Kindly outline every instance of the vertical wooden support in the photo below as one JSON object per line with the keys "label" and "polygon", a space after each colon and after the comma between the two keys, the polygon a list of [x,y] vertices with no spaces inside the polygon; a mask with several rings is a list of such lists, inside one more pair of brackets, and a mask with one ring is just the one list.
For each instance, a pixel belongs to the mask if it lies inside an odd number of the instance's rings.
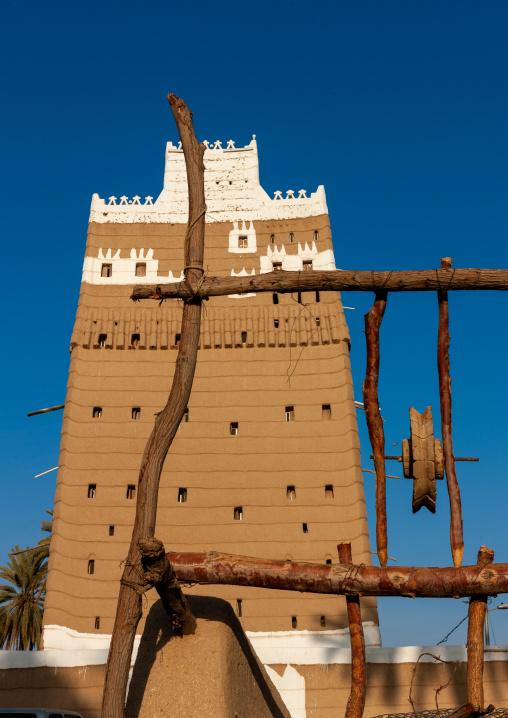
{"label": "vertical wooden support", "polygon": [[[364,710],[366,693],[366,662],[365,643],[362,622],[359,596],[346,596],[351,646],[351,690],[346,709],[345,718],[362,718]],[[337,546],[340,564],[351,565],[352,561],[351,542],[342,542]]]}
{"label": "vertical wooden support", "polygon": [[[455,461],[453,451],[452,430],[451,385],[449,351],[450,338],[449,331],[449,312],[447,290],[438,290],[439,317],[437,351],[437,356],[441,417],[441,428],[445,469],[450,505],[450,536],[452,556],[455,568],[461,566],[464,548],[462,515],[460,491],[455,468]],[[447,267],[451,261],[447,259],[441,261],[443,268]]]}
{"label": "vertical wooden support", "polygon": [[[487,597],[470,598],[468,621],[467,652],[468,656],[467,671],[467,700],[473,710],[482,711],[484,707],[483,675],[484,667],[484,626],[487,609]],[[483,545],[478,552],[477,565],[483,567],[493,562],[494,552]]]}
{"label": "vertical wooden support", "polygon": [[387,301],[387,290],[381,290],[376,292],[374,305],[364,317],[367,349],[367,363],[365,380],[363,384],[363,398],[368,430],[373,452],[375,470],[376,490],[376,537],[378,558],[382,567],[386,567],[388,557],[387,534],[386,499],[385,448],[385,442],[382,418],[380,413],[378,397],[378,387],[380,356],[380,349],[379,332]]}
{"label": "vertical wooden support", "polygon": [[139,473],[135,521],[129,551],[121,581],[117,610],[108,659],[103,696],[101,718],[123,718],[128,677],[136,628],[142,615],[141,596],[146,587],[138,539],[154,537],[160,476],[167,453],[187,407],[194,376],[200,332],[201,312],[201,299],[197,292],[203,273],[205,214],[203,146],[196,141],[192,121],[192,113],[176,95],[167,95],[179,131],[186,162],[189,196],[189,216],[184,249],[186,281],[194,294],[184,302],[181,333],[172,387],[166,405],[156,418],[154,428],[146,445]]}

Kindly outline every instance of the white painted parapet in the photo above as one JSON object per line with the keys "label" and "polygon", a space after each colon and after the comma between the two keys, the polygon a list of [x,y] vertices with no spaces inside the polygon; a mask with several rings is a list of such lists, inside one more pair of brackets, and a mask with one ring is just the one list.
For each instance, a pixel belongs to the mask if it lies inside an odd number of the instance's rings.
{"label": "white painted parapet", "polygon": [[229,234],[229,244],[228,251],[232,253],[246,254],[247,253],[253,253],[257,252],[256,233],[252,221],[248,222],[242,221],[233,221],[233,228]]}
{"label": "white painted parapet", "polygon": [[[82,282],[104,285],[113,284],[119,285],[138,284],[171,283],[182,281],[184,276],[182,271],[179,276],[174,276],[170,269],[167,276],[158,276],[158,270],[159,260],[153,258],[153,249],[148,249],[145,255],[144,250],[131,249],[129,258],[120,257],[121,250],[117,250],[114,255],[110,248],[104,253],[100,247],[97,258],[86,256],[84,260],[82,278]],[[139,264],[144,265],[145,276],[138,276],[135,271]],[[103,276],[103,265],[111,265],[110,276]]]}
{"label": "white painted parapet", "polygon": [[298,242],[298,254],[287,254],[286,247],[282,245],[280,251],[276,245],[268,245],[266,256],[260,256],[260,274],[272,272],[277,263],[281,263],[281,269],[285,271],[302,271],[304,268],[304,262],[312,262],[312,269],[327,270],[336,270],[333,250],[329,249],[318,253],[315,242],[312,242],[312,247],[306,242],[303,248]]}
{"label": "white painted parapet", "polygon": [[[244,147],[237,148],[231,139],[224,149],[220,140],[213,143],[204,141],[207,148],[204,155],[205,171],[205,193],[207,209],[206,221],[243,221],[303,218],[328,213],[324,188],[321,184],[308,198],[305,190],[299,190],[297,198],[293,190],[288,190],[284,199],[281,191],[276,191],[273,200],[260,185],[257,144],[254,135],[252,141]],[[130,199],[123,194],[118,205],[116,196],[109,197],[107,202],[96,194],[92,197],[90,222],[105,223],[186,223],[188,214],[188,193],[185,161],[180,142],[177,147],[171,142],[167,143],[163,191],[154,203],[152,196],[147,196],[143,205],[138,195]]]}

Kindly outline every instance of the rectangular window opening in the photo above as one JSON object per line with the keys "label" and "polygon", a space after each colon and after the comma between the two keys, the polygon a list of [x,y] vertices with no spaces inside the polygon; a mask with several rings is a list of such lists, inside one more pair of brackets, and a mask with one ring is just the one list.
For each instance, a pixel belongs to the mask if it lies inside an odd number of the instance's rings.
{"label": "rectangular window opening", "polygon": [[308,532],[308,525],[307,523],[303,523],[302,526],[303,533],[307,534]]}
{"label": "rectangular window opening", "polygon": [[242,599],[237,599],[236,603],[237,609],[237,615],[238,617],[242,617]]}
{"label": "rectangular window opening", "polygon": [[134,349],[135,348],[139,346],[140,338],[140,334],[138,333],[133,333],[131,337],[131,345]]}
{"label": "rectangular window opening", "polygon": [[95,617],[95,629],[100,629],[100,617]]}
{"label": "rectangular window opening", "polygon": [[279,319],[274,319],[274,326],[275,328],[279,328]]}
{"label": "rectangular window opening", "polygon": [[326,625],[326,619],[324,615],[322,615],[320,619],[320,623],[321,627],[325,627]]}
{"label": "rectangular window opening", "polygon": [[285,409],[285,421],[287,422],[294,421],[294,406],[286,406]]}
{"label": "rectangular window opening", "polygon": [[295,486],[293,485],[288,485],[287,488],[287,493],[286,495],[288,500],[295,500],[296,498],[296,493]]}
{"label": "rectangular window opening", "polygon": [[320,295],[319,291],[315,291],[317,292],[314,294],[316,294],[315,299],[316,303],[319,303],[320,301]]}
{"label": "rectangular window opening", "polygon": [[314,235],[313,237],[314,241],[317,241],[319,237],[319,234],[317,230],[315,230],[313,234]]}
{"label": "rectangular window opening", "polygon": [[292,624],[292,628],[295,629],[297,628],[297,618],[296,616],[292,616],[291,622]]}
{"label": "rectangular window opening", "polygon": [[247,333],[246,331],[242,331],[241,334],[241,340],[242,344],[246,344],[247,342]]}
{"label": "rectangular window opening", "polygon": [[322,419],[325,420],[330,420],[331,418],[331,405],[325,404],[326,405],[322,405]]}
{"label": "rectangular window opening", "polygon": [[107,338],[107,334],[101,333],[98,338],[98,343],[99,347],[105,347]]}
{"label": "rectangular window opening", "polygon": [[315,322],[317,326],[320,326],[320,317],[315,317]]}
{"label": "rectangular window opening", "polygon": [[136,408],[132,408],[132,419],[134,420],[138,420],[140,417],[141,409],[138,407],[134,407]]}
{"label": "rectangular window opening", "polygon": [[293,243],[294,241],[294,233],[290,233],[289,235],[289,239],[290,243]]}
{"label": "rectangular window opening", "polygon": [[136,265],[135,276],[140,277],[145,277],[146,275],[146,263],[137,263]]}
{"label": "rectangular window opening", "polygon": [[90,484],[88,487],[88,498],[95,498],[96,494],[96,484]]}
{"label": "rectangular window opening", "polygon": [[312,270],[313,266],[313,264],[312,260],[304,260],[303,263],[303,270],[306,271]]}
{"label": "rectangular window opening", "polygon": [[102,417],[102,407],[94,407],[93,410],[93,418],[97,419]]}
{"label": "rectangular window opening", "polygon": [[279,300],[278,295],[277,293],[273,293],[273,304],[279,304]]}
{"label": "rectangular window opening", "polygon": [[332,564],[332,560],[331,558],[327,558],[326,561],[326,565],[330,565]]}
{"label": "rectangular window opening", "polygon": [[238,422],[231,422],[230,425],[230,434],[235,436],[238,435]]}
{"label": "rectangular window opening", "polygon": [[178,502],[181,503],[187,502],[187,489],[185,488],[179,488],[178,493]]}
{"label": "rectangular window opening", "polygon": [[184,411],[183,417],[182,420],[183,423],[188,423],[189,419],[189,410],[187,407]]}
{"label": "rectangular window opening", "polygon": [[243,520],[243,508],[240,506],[234,508],[234,520]]}
{"label": "rectangular window opening", "polygon": [[135,493],[135,486],[133,485],[128,485],[126,493],[126,498],[131,500],[134,499]]}
{"label": "rectangular window opening", "polygon": [[114,536],[115,532],[115,527],[114,525],[110,525],[109,528],[109,536]]}
{"label": "rectangular window opening", "polygon": [[112,264],[102,264],[101,271],[101,277],[111,277],[112,275]]}
{"label": "rectangular window opening", "polygon": [[177,347],[181,339],[181,335],[182,334],[179,333],[175,334],[175,339],[174,343]]}
{"label": "rectangular window opening", "polygon": [[273,267],[273,271],[281,271],[282,269],[282,262],[274,262],[272,263]]}
{"label": "rectangular window opening", "polygon": [[90,574],[90,575],[94,574],[95,566],[95,561],[93,560],[89,560],[88,563],[88,574]]}
{"label": "rectangular window opening", "polygon": [[272,234],[270,237],[270,244],[274,244],[275,242],[275,235]]}
{"label": "rectangular window opening", "polygon": [[333,485],[326,485],[325,488],[325,498],[333,498],[334,496],[334,490]]}
{"label": "rectangular window opening", "polygon": [[247,236],[240,236],[238,239],[238,247],[240,248],[244,248],[246,249],[248,245],[248,240]]}

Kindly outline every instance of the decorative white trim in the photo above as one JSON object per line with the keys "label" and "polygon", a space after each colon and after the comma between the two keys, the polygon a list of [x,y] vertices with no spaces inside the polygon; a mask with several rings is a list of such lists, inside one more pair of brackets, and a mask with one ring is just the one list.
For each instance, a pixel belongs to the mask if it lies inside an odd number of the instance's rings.
{"label": "decorative white trim", "polygon": [[[85,256],[83,266],[82,281],[90,284],[111,285],[153,284],[158,283],[174,283],[183,281],[184,277],[183,271],[179,276],[174,276],[170,269],[167,277],[158,275],[159,260],[153,259],[153,249],[148,249],[145,255],[144,249],[140,249],[138,254],[137,249],[130,249],[130,258],[122,258],[120,248],[113,255],[111,249],[106,250],[106,255],[100,247],[97,258]],[[110,278],[101,276],[103,264],[112,264],[112,270]],[[146,267],[146,276],[136,276],[136,267],[137,263],[144,263]]]}
{"label": "decorative white trim", "polygon": [[[239,222],[235,221],[233,223],[233,230],[230,231],[229,236],[229,246],[228,251],[232,253],[242,254],[255,253],[257,250],[256,237],[257,236],[251,220],[248,227],[247,222],[243,221]],[[239,241],[242,236],[246,239],[246,247],[239,247]]]}
{"label": "decorative white trim", "polygon": [[[232,294],[227,296],[230,298],[236,298],[240,299],[248,297],[252,297],[256,296],[256,293],[252,293],[238,294]],[[231,269],[231,276],[249,276],[244,266],[238,273],[233,269]],[[255,269],[252,269],[251,276],[255,276]]]}
{"label": "decorative white trim", "polygon": [[305,678],[298,673],[298,671],[291,666],[287,665],[283,675],[281,676],[274,670],[268,666],[265,666],[267,673],[280,695],[291,715],[291,718],[306,718],[305,697]]}
{"label": "decorative white trim", "polygon": [[286,246],[282,245],[280,250],[276,245],[268,245],[266,256],[260,256],[260,274],[272,272],[274,267],[274,262],[281,262],[283,271],[302,271],[304,261],[312,260],[312,269],[323,271],[326,270],[336,270],[333,250],[329,249],[319,252],[314,241],[311,246],[307,243],[303,246],[298,242],[298,253],[289,255],[286,251]]}
{"label": "decorative white trim", "polygon": [[[223,149],[220,141],[204,143],[207,148],[204,155],[205,171],[205,192],[207,208],[206,221],[239,221],[295,219],[328,214],[324,188],[321,184],[308,198],[305,190],[300,190],[297,199],[293,190],[288,190],[284,199],[280,191],[275,192],[275,198],[271,199],[260,184],[257,144],[254,135],[252,141],[243,148],[236,148],[231,139]],[[188,215],[188,194],[185,162],[181,145],[175,146],[169,141],[166,150],[166,158],[163,190],[155,202],[151,196],[147,196],[143,205],[137,195],[130,201],[124,194],[117,205],[117,197],[111,196],[107,202],[94,193],[91,205],[90,222],[105,223],[186,223]]]}

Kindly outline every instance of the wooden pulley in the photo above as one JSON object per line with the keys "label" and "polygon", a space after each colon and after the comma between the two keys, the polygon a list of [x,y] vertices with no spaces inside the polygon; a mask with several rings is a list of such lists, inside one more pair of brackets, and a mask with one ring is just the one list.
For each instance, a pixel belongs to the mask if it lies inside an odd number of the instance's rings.
{"label": "wooden pulley", "polygon": [[414,513],[424,506],[434,514],[436,510],[436,479],[444,479],[444,461],[442,445],[440,440],[434,437],[434,432],[431,408],[429,405],[422,415],[411,406],[409,410],[410,422],[410,438],[402,441],[402,459],[404,478],[413,478],[413,493],[412,508]]}

